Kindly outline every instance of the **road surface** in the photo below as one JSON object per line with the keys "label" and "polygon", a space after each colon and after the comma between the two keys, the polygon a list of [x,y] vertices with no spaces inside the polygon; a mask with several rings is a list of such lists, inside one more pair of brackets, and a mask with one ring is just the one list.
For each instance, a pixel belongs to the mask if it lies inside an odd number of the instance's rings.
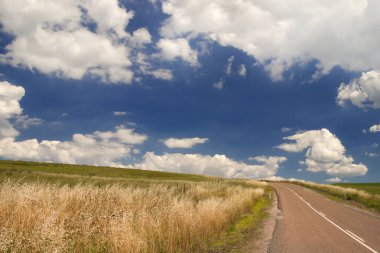
{"label": "road surface", "polygon": [[277,218],[277,222],[269,252],[276,253],[298,252],[307,253],[348,252],[367,252],[380,253],[380,217],[375,216],[343,204],[332,201],[321,195],[303,187],[291,184],[283,183],[271,183],[277,193],[280,211]]}

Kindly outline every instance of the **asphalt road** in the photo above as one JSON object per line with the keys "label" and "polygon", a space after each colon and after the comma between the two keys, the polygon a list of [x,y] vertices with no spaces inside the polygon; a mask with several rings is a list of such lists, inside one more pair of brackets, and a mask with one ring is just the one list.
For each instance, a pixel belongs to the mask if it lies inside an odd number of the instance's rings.
{"label": "asphalt road", "polygon": [[282,183],[273,183],[272,185],[275,189],[277,193],[280,211],[277,218],[277,222],[269,252],[313,253],[342,252],[346,253],[353,252],[376,252],[380,253],[380,217],[375,216],[351,207],[338,203],[310,190],[297,185]]}

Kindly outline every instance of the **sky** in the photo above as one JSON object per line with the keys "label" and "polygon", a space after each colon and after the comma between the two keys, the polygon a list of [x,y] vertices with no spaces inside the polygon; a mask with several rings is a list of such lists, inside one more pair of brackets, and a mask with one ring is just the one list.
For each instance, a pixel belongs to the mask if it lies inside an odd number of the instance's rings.
{"label": "sky", "polygon": [[236,1],[222,0],[50,0],[37,1],[16,0],[0,0],[0,159],[37,161],[122,167],[151,170],[203,174],[235,178],[303,179],[326,183],[337,182],[380,182],[380,49],[380,35],[377,31],[380,24],[380,2],[373,0],[339,0],[335,1],[307,0],[240,0]]}

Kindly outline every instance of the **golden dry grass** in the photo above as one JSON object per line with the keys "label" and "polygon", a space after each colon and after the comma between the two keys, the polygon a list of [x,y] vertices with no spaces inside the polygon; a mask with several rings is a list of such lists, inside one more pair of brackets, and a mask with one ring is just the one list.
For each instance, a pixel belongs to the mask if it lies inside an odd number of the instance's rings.
{"label": "golden dry grass", "polygon": [[154,184],[146,188],[124,187],[117,185],[110,185],[100,188],[92,184],[83,185],[79,184],[73,187],[39,183],[24,183],[8,180],[0,184],[0,252],[204,252],[208,243],[212,238],[216,238],[232,224],[249,211],[254,200],[264,195],[264,189],[256,187],[265,187],[265,183],[247,183],[253,186],[234,184],[225,182],[215,183],[204,182],[191,184],[188,188],[179,188],[168,185]]}

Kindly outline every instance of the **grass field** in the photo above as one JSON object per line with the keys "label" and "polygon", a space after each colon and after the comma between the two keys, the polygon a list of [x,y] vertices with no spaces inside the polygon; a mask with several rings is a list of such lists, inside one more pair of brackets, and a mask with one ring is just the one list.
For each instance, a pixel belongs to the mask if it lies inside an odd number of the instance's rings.
{"label": "grass field", "polygon": [[292,183],[300,185],[320,192],[327,195],[336,200],[341,201],[345,201],[346,203],[361,207],[370,209],[376,212],[380,213],[380,194],[377,193],[379,189],[380,184],[374,183],[361,183],[341,184],[331,185],[314,183],[314,182],[303,181],[292,181]]}
{"label": "grass field", "polygon": [[199,175],[174,173],[151,171],[131,169],[124,169],[108,167],[102,167],[79,165],[72,165],[48,163],[29,162],[19,161],[0,161],[0,180],[9,176],[15,177],[26,178],[30,177],[32,180],[38,177],[42,177],[46,176],[47,180],[55,181],[53,178],[58,176],[81,176],[85,178],[91,177],[106,178],[130,179],[137,180],[141,179],[144,180],[148,179],[153,180],[160,180],[191,181],[195,182],[211,180],[215,179],[215,178]]}
{"label": "grass field", "polygon": [[333,185],[346,188],[351,188],[360,190],[373,194],[380,194],[380,183],[335,183],[337,184],[333,184]]}
{"label": "grass field", "polygon": [[250,240],[261,223],[265,218],[266,208],[271,202],[268,197],[269,188],[266,183],[248,180],[229,180],[215,177],[114,168],[26,162],[0,161],[0,252],[167,252],[228,252],[232,250],[241,252],[240,247],[246,240]]}

